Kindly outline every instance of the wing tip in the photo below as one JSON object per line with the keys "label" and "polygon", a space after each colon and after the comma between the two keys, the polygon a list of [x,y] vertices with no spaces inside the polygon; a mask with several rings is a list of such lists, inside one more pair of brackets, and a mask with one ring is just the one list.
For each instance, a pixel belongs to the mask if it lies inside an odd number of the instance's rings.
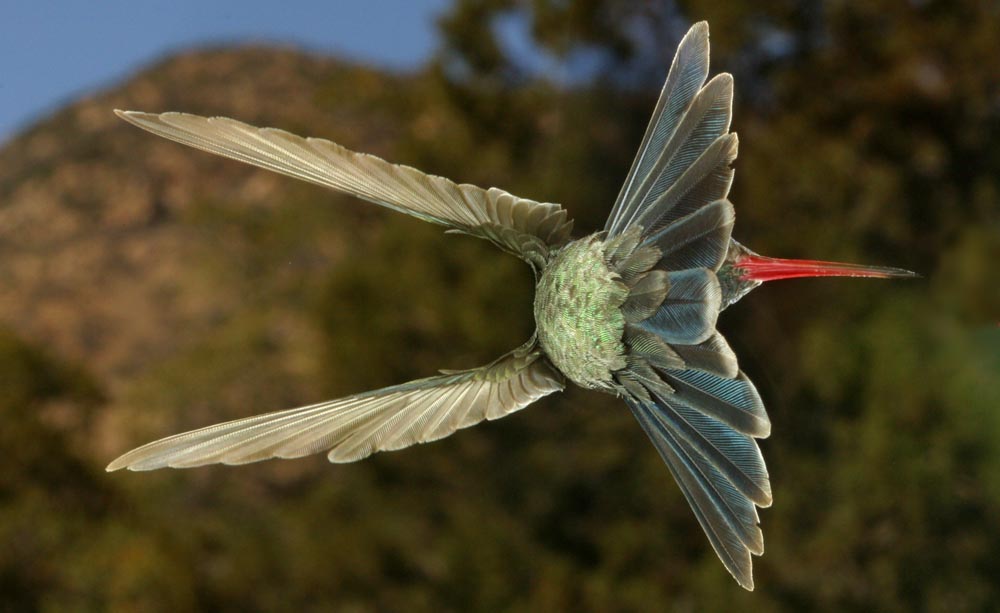
{"label": "wing tip", "polygon": [[123,469],[134,470],[134,463],[128,460],[128,454],[124,454],[114,460],[105,467],[105,472],[115,472]]}
{"label": "wing tip", "polygon": [[728,72],[721,72],[712,77],[705,85],[702,91],[709,88],[720,88],[730,98],[733,94],[735,80],[732,74]]}
{"label": "wing tip", "polygon": [[134,125],[137,125],[142,117],[149,114],[139,111],[119,109],[113,109],[114,114],[121,119]]}
{"label": "wing tip", "polygon": [[144,122],[169,123],[168,119],[175,118],[181,118],[193,120],[200,120],[212,123],[219,120],[236,121],[227,117],[217,116],[204,116],[183,112],[173,111],[169,111],[158,113],[154,113],[142,111],[119,109],[113,109],[113,111],[118,117],[133,124],[142,126]]}
{"label": "wing tip", "polygon": [[151,113],[142,111],[122,109],[117,109],[117,108],[112,111],[119,117],[126,120],[130,120],[147,117],[159,117],[162,115],[172,114],[170,113]]}
{"label": "wing tip", "polygon": [[732,149],[734,153],[732,153],[734,160],[736,156],[736,152],[738,152],[739,140],[738,133],[734,131],[731,131],[724,134],[719,138],[727,138],[726,145]]}
{"label": "wing tip", "polygon": [[125,121],[143,129],[150,130],[149,125],[157,122],[161,122],[163,117],[166,113],[162,114],[150,113],[141,111],[117,109],[112,109],[116,116]]}
{"label": "wing tip", "polygon": [[733,576],[740,586],[749,592],[753,592],[755,588],[752,570],[744,576],[740,576],[734,573]]}
{"label": "wing tip", "polygon": [[692,25],[688,30],[688,34],[692,34],[692,33],[708,35],[709,31],[709,22],[706,20],[700,20]]}
{"label": "wing tip", "polygon": [[772,424],[768,416],[758,417],[757,421],[760,429],[750,435],[757,439],[766,439],[770,437],[772,430]]}
{"label": "wing tip", "polygon": [[770,484],[769,476],[765,482],[765,487],[761,489],[763,496],[758,499],[753,501],[756,506],[762,509],[771,507],[773,503],[773,496]]}
{"label": "wing tip", "polygon": [[114,460],[105,467],[105,471],[109,473],[119,471],[123,469],[133,471],[150,470],[154,468],[158,468],[161,466],[155,466],[148,468],[144,468],[140,467],[141,461],[130,460],[128,452],[127,453]]}
{"label": "wing tip", "polygon": [[710,38],[709,25],[706,19],[693,24],[684,35],[679,43],[676,51],[676,55],[680,55],[682,50],[692,50],[706,58],[706,71],[707,69],[707,59],[710,52]]}

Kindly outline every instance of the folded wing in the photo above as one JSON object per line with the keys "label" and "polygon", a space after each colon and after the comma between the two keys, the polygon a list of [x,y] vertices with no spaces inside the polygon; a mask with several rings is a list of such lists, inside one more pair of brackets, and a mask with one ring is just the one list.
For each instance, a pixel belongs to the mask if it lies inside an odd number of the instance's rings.
{"label": "folded wing", "polygon": [[643,226],[643,238],[704,206],[727,197],[733,174],[730,166],[737,153],[736,136],[728,133],[731,116],[733,81],[729,74],[719,74],[706,84],[709,65],[709,34],[707,22],[693,25],[681,42],[636,157],[605,226],[609,237],[614,237],[634,225]]}
{"label": "folded wing", "polygon": [[605,227],[611,244],[635,245],[636,252],[652,251],[655,256],[637,278],[663,284],[664,292],[647,301],[648,290],[634,299],[630,294],[625,304],[637,303],[636,316],[626,319],[625,339],[627,367],[615,373],[621,394],[668,467],[721,561],[743,587],[753,589],[752,556],[764,553],[757,508],[771,505],[772,498],[768,472],[756,440],[770,435],[771,424],[755,387],[739,369],[736,357],[715,325],[722,305],[722,287],[717,274],[729,251],[735,215],[728,197],[738,145],[736,135],[729,132],[733,87],[731,75],[720,74],[706,83],[709,56],[708,27],[704,22],[694,25],[681,42],[640,149]]}

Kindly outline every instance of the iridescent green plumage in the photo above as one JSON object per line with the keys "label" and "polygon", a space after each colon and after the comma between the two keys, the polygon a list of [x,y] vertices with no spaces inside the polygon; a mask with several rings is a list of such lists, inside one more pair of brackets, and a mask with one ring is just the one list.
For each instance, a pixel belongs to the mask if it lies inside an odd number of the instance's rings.
{"label": "iridescent green plumage", "polygon": [[621,276],[611,270],[605,256],[603,241],[594,236],[568,244],[552,258],[542,272],[537,284],[534,308],[538,339],[542,349],[557,368],[573,382],[585,388],[612,390],[612,373],[626,367],[623,337],[625,321],[621,308],[629,294],[627,286],[621,282]]}
{"label": "iridescent green plumage", "polygon": [[662,454],[726,566],[746,588],[752,587],[749,554],[763,551],[754,505],[771,503],[767,473],[753,437],[766,435],[769,425],[752,385],[739,375],[735,357],[714,327],[724,297],[716,272],[726,257],[733,220],[732,206],[726,201],[738,142],[728,131],[733,79],[723,74],[705,84],[708,70],[708,30],[704,23],[695,25],[682,42],[644,140],[604,232],[571,242],[571,223],[560,206],[521,198],[498,189],[463,185],[344,148],[332,142],[249,125],[228,118],[207,118],[179,113],[118,112],[123,119],[172,140],[353,195],[458,232],[483,238],[529,262],[538,280],[534,310],[538,332],[526,344],[488,366],[461,372],[453,372],[314,405],[237,420],[155,441],[121,456],[107,468],[141,470],[219,463],[235,464],[326,451],[331,462],[354,461],[375,452],[434,440],[482,420],[502,417],[562,388],[564,379],[623,397]]}

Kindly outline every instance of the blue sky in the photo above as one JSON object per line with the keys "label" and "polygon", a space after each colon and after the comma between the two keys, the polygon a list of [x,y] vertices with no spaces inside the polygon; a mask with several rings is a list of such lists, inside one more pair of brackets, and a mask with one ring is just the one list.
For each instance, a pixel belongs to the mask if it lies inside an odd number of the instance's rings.
{"label": "blue sky", "polygon": [[436,46],[435,18],[447,8],[449,0],[388,0],[268,2],[257,0],[150,0],[69,1],[39,0],[32,2],[5,2],[0,13],[0,143],[81,95],[110,86],[166,54],[192,46],[244,42],[278,42],[398,69],[414,68],[428,59]]}

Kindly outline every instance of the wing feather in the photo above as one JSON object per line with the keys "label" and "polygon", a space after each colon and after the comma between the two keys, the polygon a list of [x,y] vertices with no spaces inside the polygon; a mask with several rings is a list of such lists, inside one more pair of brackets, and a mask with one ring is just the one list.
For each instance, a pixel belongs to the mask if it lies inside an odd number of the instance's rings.
{"label": "wing feather", "polygon": [[301,137],[279,129],[255,127],[232,119],[220,117],[209,118],[183,113],[156,114],[115,110],[121,118],[152,133],[180,143],[348,194],[451,229],[490,240],[502,248],[530,261],[551,247],[561,245],[569,239],[572,223],[559,205],[520,198],[497,188],[484,189],[468,184],[457,184],[443,177],[426,174],[412,167],[392,164],[372,155],[354,152],[328,140]]}
{"label": "wing feather", "polygon": [[634,225],[642,226],[644,238],[684,216],[727,196],[733,176],[731,165],[737,154],[736,136],[728,133],[732,112],[733,82],[731,74],[718,74],[706,84],[709,56],[708,25],[702,22],[692,26],[680,45],[635,160],[605,227],[609,237],[614,237]]}
{"label": "wing feather", "polygon": [[482,368],[445,374],[318,404],[236,420],[176,435],[150,443],[127,453],[112,462],[107,469],[149,470],[166,467],[191,467],[214,463],[241,464],[277,457],[294,458],[326,450],[331,462],[356,461],[378,451],[393,450],[438,439],[486,419],[497,419],[527,406],[543,396],[563,389],[562,379],[532,343]]}
{"label": "wing feather", "polygon": [[668,272],[669,286],[666,296],[658,310],[651,317],[636,324],[640,328],[658,335],[669,343],[690,345],[704,342],[714,333],[721,299],[721,291],[718,279],[712,271],[704,268]]}
{"label": "wing feather", "polygon": [[663,270],[683,270],[693,268],[706,268],[716,272],[725,260],[728,251],[735,215],[731,203],[727,200],[717,200],[671,223],[646,239],[644,244],[653,244],[659,249],[661,257],[656,266]]}
{"label": "wing feather", "polygon": [[763,539],[755,506],[751,500],[733,489],[727,479],[708,460],[676,433],[672,424],[663,414],[659,404],[628,401],[628,405],[673,475],[714,549],[726,568],[745,589],[753,590],[751,554],[763,554]]}
{"label": "wing feather", "polygon": [[763,539],[756,507],[771,505],[771,494],[768,473],[754,437],[741,433],[703,410],[701,406],[688,406],[684,397],[673,392],[670,388],[647,378],[643,385],[650,392],[643,398],[625,396],[626,402],[669,468],[721,561],[743,587],[753,589],[751,554],[763,554]]}
{"label": "wing feather", "polygon": [[724,73],[715,76],[698,94],[691,104],[670,140],[665,144],[649,174],[638,187],[636,191],[635,205],[631,207],[632,213],[626,220],[627,225],[637,222],[649,206],[672,187],[675,183],[700,157],[718,137],[727,131],[730,124],[733,83],[731,75]]}
{"label": "wing feather", "polygon": [[638,152],[609,217],[605,228],[612,237],[624,231],[642,199],[639,187],[650,175],[652,168],[666,144],[673,136],[682,117],[707,78],[709,67],[709,32],[707,22],[702,21],[692,26],[680,43]]}

